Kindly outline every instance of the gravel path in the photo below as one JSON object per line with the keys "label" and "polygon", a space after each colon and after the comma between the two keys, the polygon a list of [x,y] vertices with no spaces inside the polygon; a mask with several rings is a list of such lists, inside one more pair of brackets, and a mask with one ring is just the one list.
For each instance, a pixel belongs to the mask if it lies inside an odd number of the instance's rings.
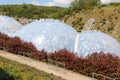
{"label": "gravel path", "polygon": [[66,80],[94,80],[94,79],[81,75],[77,73],[73,72],[69,70],[67,70],[63,68],[58,67],[54,65],[49,64],[39,61],[29,58],[17,55],[2,51],[0,51],[0,56],[1,56],[8,59],[16,61],[20,63],[25,64],[29,66],[33,67],[39,70],[41,70],[45,72],[54,74],[55,76],[59,76],[65,79]]}

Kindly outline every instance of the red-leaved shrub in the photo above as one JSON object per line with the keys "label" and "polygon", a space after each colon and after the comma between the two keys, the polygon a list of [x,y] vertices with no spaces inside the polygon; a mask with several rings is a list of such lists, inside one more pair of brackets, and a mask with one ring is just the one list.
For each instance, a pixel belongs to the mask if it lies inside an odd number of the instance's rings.
{"label": "red-leaved shrub", "polygon": [[25,55],[25,56],[40,60],[40,61],[44,61],[48,62],[49,58],[50,59],[54,61],[60,62],[65,64],[65,68],[88,76],[91,76],[91,73],[97,73],[114,78],[117,80],[120,80],[120,57],[113,55],[110,53],[105,54],[105,53],[102,52],[98,53],[96,52],[91,55],[89,55],[85,57],[84,58],[75,56],[75,53],[69,51],[65,49],[62,49],[54,52],[48,53],[43,50],[40,51],[36,49],[36,47],[31,43],[25,42],[21,40],[17,37],[13,38],[7,36],[7,35],[0,33],[0,49],[3,50],[19,55]]}
{"label": "red-leaved shrub", "polygon": [[50,54],[50,59],[55,60],[53,61],[64,62],[66,64],[66,68],[70,70],[72,70],[76,72],[78,72],[85,75],[90,76],[91,76],[91,73],[96,73],[100,74],[114,78],[118,80],[120,79],[120,58],[117,56],[113,55],[109,53],[106,53],[106,54],[102,52],[98,53],[96,52],[91,55],[89,55],[83,58],[84,57],[79,57],[79,58],[74,55],[75,54],[71,52],[64,49],[63,49],[61,50],[60,50]]}

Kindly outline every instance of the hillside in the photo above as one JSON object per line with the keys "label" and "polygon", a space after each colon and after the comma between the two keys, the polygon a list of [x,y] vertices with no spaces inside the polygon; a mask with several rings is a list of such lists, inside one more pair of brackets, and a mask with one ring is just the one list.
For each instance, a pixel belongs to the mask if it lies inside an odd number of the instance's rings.
{"label": "hillside", "polygon": [[80,10],[76,13],[77,12],[73,12],[71,15],[65,16],[63,19],[66,21],[64,22],[72,26],[79,32],[81,32],[83,29],[83,25],[91,18],[95,19],[95,21],[91,28],[91,30],[99,30],[108,34],[109,34],[115,38],[119,41],[120,41],[120,21],[119,23],[120,19],[120,5],[114,6],[116,5],[101,5],[103,6],[99,6],[92,8],[94,9],[84,10]]}

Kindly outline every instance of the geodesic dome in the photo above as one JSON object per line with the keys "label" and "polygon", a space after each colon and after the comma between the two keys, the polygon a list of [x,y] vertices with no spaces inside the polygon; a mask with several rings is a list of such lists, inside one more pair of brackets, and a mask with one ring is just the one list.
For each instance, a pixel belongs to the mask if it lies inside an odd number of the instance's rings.
{"label": "geodesic dome", "polygon": [[20,29],[22,26],[21,24],[14,19],[10,17],[4,16],[0,16],[0,32],[4,33],[9,35]]}
{"label": "geodesic dome", "polygon": [[43,50],[50,52],[65,48],[68,50],[72,51],[74,50],[74,46],[75,38],[77,34],[76,29],[75,31],[72,27],[65,24],[64,23],[57,20],[48,19],[46,20],[40,19],[42,20],[35,21],[25,26],[14,34],[19,37],[23,40],[28,42],[32,42],[37,48],[39,50],[45,49]]}
{"label": "geodesic dome", "polygon": [[101,52],[102,51],[107,53],[108,52],[112,53],[118,56],[120,56],[120,43],[115,40],[115,39],[108,35],[104,33],[97,31],[84,31],[86,32],[81,32],[83,33],[79,34],[78,43],[78,56],[87,56],[87,55],[92,53],[95,52]]}

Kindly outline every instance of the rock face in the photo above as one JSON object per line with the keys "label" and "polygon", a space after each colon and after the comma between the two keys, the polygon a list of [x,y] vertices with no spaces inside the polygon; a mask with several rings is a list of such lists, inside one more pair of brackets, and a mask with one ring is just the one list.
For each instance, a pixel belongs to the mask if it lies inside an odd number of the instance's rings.
{"label": "rock face", "polygon": [[50,50],[50,52],[65,48],[68,50],[73,51],[74,49],[74,44],[77,33],[77,31],[72,28],[72,27],[65,24],[64,23],[57,20],[48,19],[46,20],[38,20],[31,23],[25,26],[20,30],[15,33],[15,35],[19,37],[23,40],[28,42],[32,42],[39,50],[45,49],[44,50],[49,52]]}
{"label": "rock face", "polygon": [[79,36],[78,41],[78,56],[85,56],[91,53],[96,52],[101,52],[102,51],[107,53],[108,52],[112,53],[116,55],[120,56],[120,43],[115,40],[115,39],[108,35],[104,33],[97,31],[84,31],[86,32],[82,32]]}

